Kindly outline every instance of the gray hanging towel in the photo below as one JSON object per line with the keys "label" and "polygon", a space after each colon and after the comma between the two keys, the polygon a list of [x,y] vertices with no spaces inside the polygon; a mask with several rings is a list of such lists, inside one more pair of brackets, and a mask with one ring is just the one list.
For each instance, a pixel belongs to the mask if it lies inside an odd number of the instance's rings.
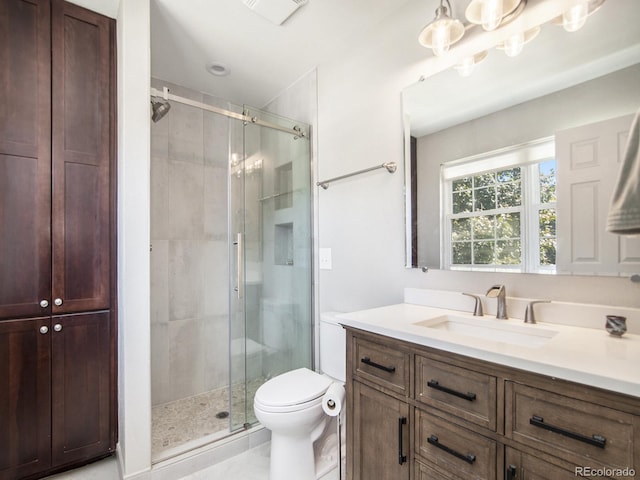
{"label": "gray hanging towel", "polygon": [[607,231],[622,235],[633,235],[640,234],[640,109],[636,114],[631,126],[622,165],[613,194],[607,222]]}

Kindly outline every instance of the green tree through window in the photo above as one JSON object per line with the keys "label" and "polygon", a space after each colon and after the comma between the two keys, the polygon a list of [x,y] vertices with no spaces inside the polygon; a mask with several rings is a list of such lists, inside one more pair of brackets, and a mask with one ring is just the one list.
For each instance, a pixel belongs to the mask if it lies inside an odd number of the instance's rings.
{"label": "green tree through window", "polygon": [[[452,180],[447,185],[450,197],[450,207],[445,216],[450,243],[449,256],[450,267],[456,269],[484,269],[526,271],[545,269],[553,270],[555,266],[556,250],[556,188],[555,159],[531,165],[515,166],[493,171],[485,171]],[[528,228],[537,233],[534,247],[526,247],[525,235],[527,222]]]}

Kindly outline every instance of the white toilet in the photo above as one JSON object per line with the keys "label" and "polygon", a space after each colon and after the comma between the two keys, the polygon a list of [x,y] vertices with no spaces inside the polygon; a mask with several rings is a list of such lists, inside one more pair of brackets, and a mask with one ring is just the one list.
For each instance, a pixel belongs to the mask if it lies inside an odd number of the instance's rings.
{"label": "white toilet", "polygon": [[333,314],[322,314],[320,325],[320,367],[322,374],[303,368],[284,373],[268,381],[257,390],[254,399],[254,410],[257,418],[265,428],[271,430],[270,480],[316,480],[315,460],[313,444],[323,432],[327,421],[331,418],[324,413],[322,406],[322,399],[329,386],[336,382],[345,384],[345,333]]}

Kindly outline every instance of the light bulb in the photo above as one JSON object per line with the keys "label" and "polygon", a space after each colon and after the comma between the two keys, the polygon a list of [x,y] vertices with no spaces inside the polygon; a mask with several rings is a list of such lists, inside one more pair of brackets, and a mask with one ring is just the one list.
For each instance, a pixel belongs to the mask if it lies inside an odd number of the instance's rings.
{"label": "light bulb", "polygon": [[489,31],[495,30],[499,26],[503,16],[503,0],[483,0],[481,8],[481,21],[484,30]]}
{"label": "light bulb", "polygon": [[433,53],[437,56],[441,56],[449,50],[450,44],[450,33],[449,22],[443,20],[439,20],[433,27],[432,36],[432,47]]}
{"label": "light bulb", "polygon": [[466,77],[470,76],[474,69],[476,64],[473,56],[470,57],[462,58],[461,62],[456,65],[456,69],[461,77]]}
{"label": "light bulb", "polygon": [[576,0],[571,7],[563,12],[562,20],[564,29],[569,32],[575,32],[584,26],[588,13],[588,0]]}
{"label": "light bulb", "polygon": [[506,55],[510,57],[514,57],[518,55],[522,52],[525,40],[523,31],[509,37],[505,40],[504,45],[504,50]]}

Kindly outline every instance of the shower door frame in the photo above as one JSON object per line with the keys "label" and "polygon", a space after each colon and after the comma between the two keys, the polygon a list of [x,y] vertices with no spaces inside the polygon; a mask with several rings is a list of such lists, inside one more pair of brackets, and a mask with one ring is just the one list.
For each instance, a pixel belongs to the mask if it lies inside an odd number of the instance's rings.
{"label": "shower door frame", "polygon": [[[230,279],[238,279],[236,287],[230,291],[230,344],[233,339],[234,316],[238,322],[242,320],[242,337],[245,341],[244,372],[234,371],[233,358],[230,359],[230,432],[249,428],[257,423],[253,411],[253,399],[257,386],[273,376],[295,368],[313,366],[314,350],[313,234],[313,199],[311,161],[311,147],[308,136],[309,126],[301,127],[293,120],[259,109],[245,105],[243,109],[242,136],[243,150],[241,164],[229,171],[229,208],[234,211],[232,178],[240,177],[243,218],[237,229],[230,214]],[[293,195],[307,195],[306,210],[303,215],[307,233],[306,246],[308,253],[306,268],[307,302],[297,303],[298,297],[294,292],[299,282],[293,281],[285,296],[293,301],[275,312],[264,306],[275,299],[267,291],[271,282],[259,281],[258,303],[252,298],[251,273],[247,271],[252,259],[248,254],[253,253],[253,261],[260,264],[262,279],[267,278],[266,269],[293,268],[295,253],[291,252],[291,260],[275,259],[273,263],[268,261],[270,252],[268,237],[272,236],[273,250],[280,250],[274,232],[267,230],[269,226],[279,231],[283,225],[272,222],[279,216],[273,210],[288,209],[281,204],[291,202],[289,210],[296,210]],[[281,323],[283,329],[276,329],[282,337],[287,337],[288,327],[298,331],[297,345],[307,335],[307,349],[291,349],[288,360],[278,359],[266,334],[256,337],[256,321],[261,329],[267,330],[274,319]],[[270,191],[266,193],[262,191],[270,183],[266,177],[258,177],[259,187],[251,186],[251,170],[256,158],[251,141],[257,139],[259,159],[269,159],[264,143],[276,142],[276,160],[271,159],[274,164],[263,169],[272,175]],[[292,176],[298,177],[297,181],[291,177],[290,192],[277,191],[277,172],[288,165]],[[234,375],[244,381],[244,404],[233,399]],[[303,141],[305,146],[304,157],[298,156],[295,141]],[[296,226],[296,233],[290,233],[300,243],[300,218],[292,221]],[[283,133],[292,136],[287,151],[283,151]],[[256,355],[251,349],[258,346],[272,352]],[[298,316],[294,313],[300,306],[308,308],[307,315]],[[257,208],[258,223],[246,217],[252,213],[256,215]],[[300,330],[298,318],[309,319]],[[240,403],[245,411],[233,412]],[[251,252],[251,245],[258,243],[258,249]],[[304,183],[299,178],[301,169],[305,176]],[[274,310],[282,307],[276,298]],[[283,346],[278,344],[276,351],[286,357],[279,349]],[[300,163],[301,157],[306,159],[305,167]],[[270,205],[272,217],[267,220]],[[230,142],[234,136],[230,127]],[[262,370],[262,374],[256,375],[256,370]]]}
{"label": "shower door frame", "polygon": [[[232,111],[172,94],[166,86],[161,90],[151,87],[151,97],[158,97],[168,101],[173,101],[240,121],[243,126],[243,145],[246,139],[245,127],[254,125],[271,129],[291,135],[296,140],[301,139],[308,143],[307,152],[309,168],[308,177],[308,227],[309,237],[308,241],[309,255],[308,269],[309,289],[309,320],[307,328],[309,332],[308,359],[303,366],[312,367],[314,362],[314,307],[315,295],[313,289],[313,277],[314,273],[313,262],[314,233],[311,158],[311,148],[309,134],[310,129],[308,125],[301,127],[297,125],[285,126],[263,119],[264,116],[271,117],[293,124],[295,121],[256,108],[244,106],[242,113]],[[228,223],[229,249],[229,270],[228,279],[230,287],[237,279],[237,287],[230,288],[229,305],[229,379],[229,433],[232,434],[249,428],[255,424],[255,419],[251,422],[246,421],[250,416],[248,412],[253,412],[253,405],[247,397],[247,375],[245,370],[244,383],[244,422],[233,423],[233,376],[231,341],[234,315],[242,315],[245,328],[244,362],[246,371],[246,308],[244,296],[246,289],[246,268],[244,244],[245,230],[233,229],[232,215],[229,211]],[[228,173],[228,192],[227,209],[231,210],[231,162],[229,162]],[[231,301],[235,295],[242,302],[241,309]],[[278,198],[282,194],[275,194],[260,199],[267,200]],[[231,122],[228,139],[231,145],[232,129],[235,122]],[[243,172],[242,189],[244,202],[244,187],[245,181]],[[244,150],[242,161],[246,158]]]}

